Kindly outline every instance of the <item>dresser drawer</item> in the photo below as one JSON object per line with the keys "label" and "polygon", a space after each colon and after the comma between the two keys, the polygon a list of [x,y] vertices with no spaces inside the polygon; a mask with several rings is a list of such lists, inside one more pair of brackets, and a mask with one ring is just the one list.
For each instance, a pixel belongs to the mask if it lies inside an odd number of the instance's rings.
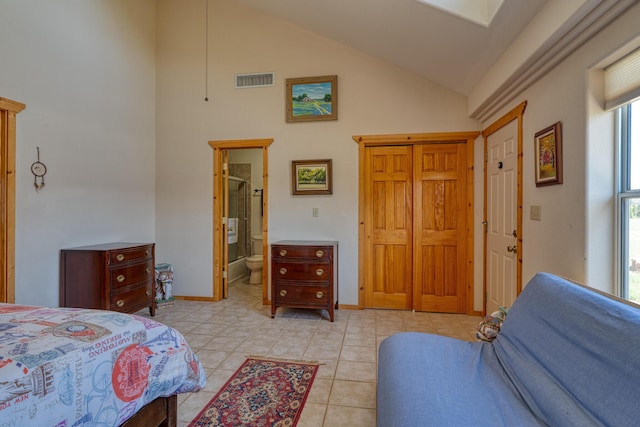
{"label": "dresser drawer", "polygon": [[331,265],[327,263],[286,262],[283,260],[274,260],[272,274],[274,279],[292,280],[327,281],[331,276]]}
{"label": "dresser drawer", "polygon": [[155,274],[152,260],[150,260],[145,262],[117,268],[112,268],[110,271],[110,281],[112,290],[148,280],[153,279]]}
{"label": "dresser drawer", "polygon": [[109,252],[109,263],[113,266],[117,266],[117,264],[122,263],[151,259],[152,255],[152,248],[148,246],[146,247],[127,248],[125,249],[113,250]]}
{"label": "dresser drawer", "polygon": [[329,298],[330,296],[328,286],[302,286],[278,284],[275,289],[275,301],[280,305],[297,305],[314,306],[314,305],[326,307],[330,302]]}
{"label": "dresser drawer", "polygon": [[137,287],[131,290],[111,295],[110,303],[111,303],[110,309],[115,311],[126,312],[130,312],[133,310],[141,308],[149,305],[149,301],[153,293],[152,282],[150,282],[145,285]]}
{"label": "dresser drawer", "polygon": [[329,259],[331,252],[330,248],[318,246],[319,247],[307,246],[272,246],[272,258],[291,258],[324,259]]}

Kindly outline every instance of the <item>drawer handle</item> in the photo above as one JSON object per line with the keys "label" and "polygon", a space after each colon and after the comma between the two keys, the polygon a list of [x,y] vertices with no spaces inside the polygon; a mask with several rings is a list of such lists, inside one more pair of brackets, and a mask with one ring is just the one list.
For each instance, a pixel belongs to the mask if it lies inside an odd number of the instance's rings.
{"label": "drawer handle", "polygon": [[117,254],[115,258],[116,258],[117,261],[123,261],[125,258],[124,254],[120,253],[121,254]]}
{"label": "drawer handle", "polygon": [[287,273],[287,269],[285,268],[281,268],[279,271],[279,272],[281,275],[285,275]]}
{"label": "drawer handle", "polygon": [[147,250],[145,251],[145,255],[148,255],[146,256],[150,255],[150,251],[148,250]]}
{"label": "drawer handle", "polygon": [[148,266],[145,271],[146,271],[147,275],[148,274],[152,271],[151,270]]}
{"label": "drawer handle", "polygon": [[318,257],[319,258],[324,256],[324,251],[320,250],[317,250],[315,254],[317,258]]}
{"label": "drawer handle", "polygon": [[279,253],[279,255],[283,257],[287,255],[287,251],[285,249],[281,249]]}
{"label": "drawer handle", "polygon": [[124,300],[118,300],[116,303],[117,307],[122,308],[125,304]]}
{"label": "drawer handle", "polygon": [[316,271],[316,275],[318,276],[322,276],[324,274],[324,270],[320,268],[321,269],[317,269]]}
{"label": "drawer handle", "polygon": [[118,275],[116,279],[117,281],[117,282],[121,283],[124,282],[125,278],[125,276],[121,274],[122,275]]}
{"label": "drawer handle", "polygon": [[324,292],[320,291],[317,291],[315,295],[317,299],[320,299],[324,297]]}
{"label": "drawer handle", "polygon": [[285,290],[281,290],[279,293],[281,297],[285,297],[287,295],[287,291]]}
{"label": "drawer handle", "polygon": [[146,290],[146,295],[149,296],[151,295],[151,291],[150,290]]}

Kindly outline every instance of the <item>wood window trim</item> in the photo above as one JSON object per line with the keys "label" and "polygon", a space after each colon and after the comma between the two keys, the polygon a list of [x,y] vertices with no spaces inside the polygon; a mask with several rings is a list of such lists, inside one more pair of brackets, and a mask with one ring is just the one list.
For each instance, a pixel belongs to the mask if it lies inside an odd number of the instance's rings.
{"label": "wood window trim", "polygon": [[364,148],[379,145],[403,145],[449,143],[459,142],[467,144],[467,190],[468,200],[467,211],[468,229],[467,248],[468,258],[467,275],[469,282],[467,289],[467,314],[479,314],[474,311],[473,273],[474,265],[473,261],[474,235],[473,219],[474,195],[474,181],[473,177],[474,167],[474,141],[481,133],[477,131],[469,132],[444,132],[404,134],[361,135],[351,137],[359,145],[358,164],[359,169],[358,220],[358,309],[364,309],[365,288],[364,277],[365,229],[365,194],[364,179],[366,155]]}
{"label": "wood window trim", "polygon": [[15,161],[16,127],[16,115],[26,107],[26,105],[12,100],[0,97],[0,175],[6,178],[0,184],[0,213],[1,217],[0,232],[0,302],[15,303]]}

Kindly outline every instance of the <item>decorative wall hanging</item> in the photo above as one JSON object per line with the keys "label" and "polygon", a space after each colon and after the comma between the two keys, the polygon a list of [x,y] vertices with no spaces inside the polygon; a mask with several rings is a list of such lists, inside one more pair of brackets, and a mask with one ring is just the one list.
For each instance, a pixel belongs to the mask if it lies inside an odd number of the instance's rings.
{"label": "decorative wall hanging", "polygon": [[314,160],[292,161],[292,195],[313,195],[332,194],[332,159],[324,159],[322,160]]}
{"label": "decorative wall hanging", "polygon": [[558,184],[562,184],[562,140],[561,121],[554,124],[536,133],[534,138],[535,142],[535,181],[537,187]]}
{"label": "decorative wall hanging", "polygon": [[44,175],[46,174],[47,170],[46,166],[41,162],[40,163],[39,147],[36,147],[37,151],[37,161],[31,165],[31,171],[34,176],[34,186],[36,191],[42,190],[45,186]]}
{"label": "decorative wall hanging", "polygon": [[337,120],[338,116],[338,99],[337,76],[327,76],[286,79],[286,122],[292,122],[322,121],[329,120]]}

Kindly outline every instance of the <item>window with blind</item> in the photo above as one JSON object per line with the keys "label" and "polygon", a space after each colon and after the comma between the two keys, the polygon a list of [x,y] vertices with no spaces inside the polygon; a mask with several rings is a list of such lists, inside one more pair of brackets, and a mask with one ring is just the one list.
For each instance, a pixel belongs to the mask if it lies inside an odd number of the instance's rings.
{"label": "window with blind", "polygon": [[610,110],[616,109],[618,156],[616,219],[619,245],[618,272],[621,296],[640,304],[640,49],[636,49],[604,69],[605,85],[605,109]]}
{"label": "window with blind", "polygon": [[618,203],[618,228],[620,235],[620,272],[621,292],[622,296],[640,304],[640,100],[621,106],[618,112],[619,121],[619,149],[620,155]]}

